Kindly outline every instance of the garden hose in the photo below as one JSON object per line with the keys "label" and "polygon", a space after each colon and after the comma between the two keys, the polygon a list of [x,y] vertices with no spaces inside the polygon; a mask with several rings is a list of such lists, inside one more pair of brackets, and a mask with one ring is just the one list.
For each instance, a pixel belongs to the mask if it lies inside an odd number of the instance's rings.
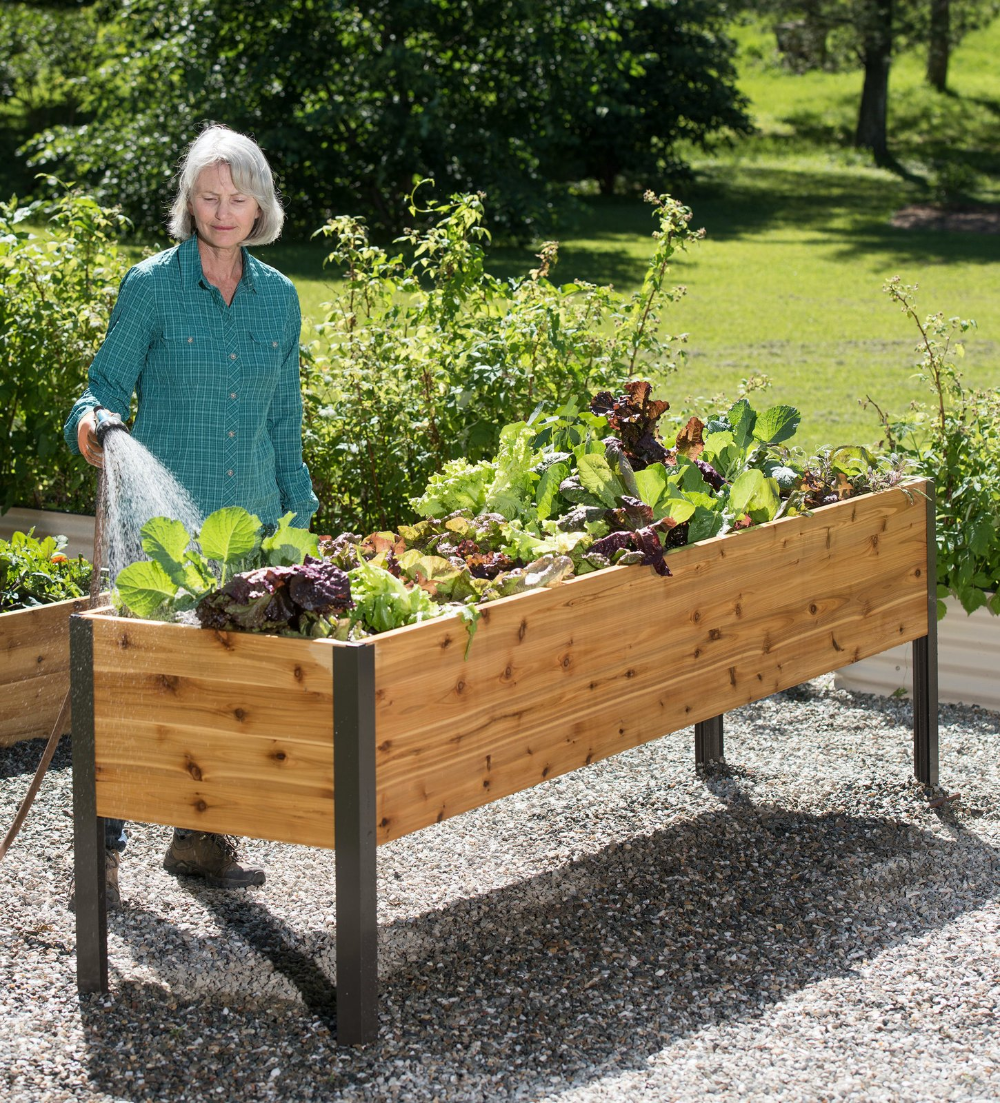
{"label": "garden hose", "polygon": [[[67,691],[32,781],[11,826],[0,845],[0,861],[2,861],[21,828],[33,803],[60,740],[70,708],[71,691]],[[102,466],[98,473],[95,512],[94,550],[92,560],[93,567],[90,585],[90,609],[100,606],[101,588],[101,569],[103,534],[103,518],[105,502],[105,474]],[[120,419],[99,407],[105,416],[96,411],[98,420],[97,435],[102,446],[107,432],[114,428],[126,429]]]}

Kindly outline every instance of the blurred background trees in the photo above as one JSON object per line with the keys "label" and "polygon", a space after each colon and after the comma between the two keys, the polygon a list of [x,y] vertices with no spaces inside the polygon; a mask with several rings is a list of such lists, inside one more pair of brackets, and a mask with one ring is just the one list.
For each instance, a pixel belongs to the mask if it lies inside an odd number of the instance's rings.
{"label": "blurred background trees", "polygon": [[27,166],[79,181],[101,201],[120,203],[138,227],[161,228],[167,187],[179,153],[207,120],[219,121],[255,135],[278,167],[291,216],[309,230],[339,210],[363,211],[375,225],[399,227],[402,201],[416,175],[434,177],[442,191],[483,189],[488,193],[495,226],[520,233],[542,230],[566,201],[569,184],[591,179],[602,192],[677,178],[685,169],[676,149],[679,139],[702,145],[750,130],[745,103],[735,88],[734,44],[726,34],[728,8],[711,0],[550,0],[380,0],[366,4],[329,0],[100,0],[93,4],[5,3],[0,21],[0,41],[13,42],[3,80],[5,103],[18,107]]}

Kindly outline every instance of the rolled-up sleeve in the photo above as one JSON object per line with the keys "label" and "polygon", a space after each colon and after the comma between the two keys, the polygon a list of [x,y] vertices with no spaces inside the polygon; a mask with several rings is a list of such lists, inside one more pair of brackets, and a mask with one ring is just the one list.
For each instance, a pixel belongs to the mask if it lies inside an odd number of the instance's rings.
{"label": "rolled-up sleeve", "polygon": [[303,407],[301,394],[299,348],[301,325],[301,313],[297,295],[293,288],[289,287],[289,303],[284,334],[283,358],[279,377],[267,419],[267,426],[275,456],[276,476],[283,512],[295,512],[297,525],[307,526],[318,507],[318,500],[313,491],[311,477],[302,455],[302,423]]}
{"label": "rolled-up sleeve", "polygon": [[133,268],[123,278],[106,337],[89,368],[87,389],[74,404],[64,425],[64,437],[71,451],[78,454],[77,427],[86,411],[100,405],[119,414],[123,419],[129,416],[131,400],[154,334],[156,316],[151,286],[141,270]]}

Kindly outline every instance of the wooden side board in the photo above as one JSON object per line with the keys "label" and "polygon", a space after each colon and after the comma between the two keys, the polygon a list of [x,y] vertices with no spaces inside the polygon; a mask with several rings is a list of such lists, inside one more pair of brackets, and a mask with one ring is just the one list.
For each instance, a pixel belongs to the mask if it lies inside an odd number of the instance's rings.
{"label": "wooden side board", "polygon": [[122,619],[92,613],[93,628],[93,695],[97,807],[99,815],[328,847],[333,846],[333,713],[332,649],[327,643],[236,633],[219,633],[177,625]]}
{"label": "wooden side board", "polygon": [[81,598],[0,614],[0,746],[7,746],[19,741],[49,736],[69,687],[69,616],[89,607],[89,599]]}
{"label": "wooden side board", "polygon": [[927,632],[927,503],[918,483],[908,490],[887,491],[682,549],[667,557],[673,577],[662,578],[648,568],[616,568],[486,606],[466,661],[466,631],[454,622],[432,622],[375,637],[378,835],[381,843],[770,694]]}

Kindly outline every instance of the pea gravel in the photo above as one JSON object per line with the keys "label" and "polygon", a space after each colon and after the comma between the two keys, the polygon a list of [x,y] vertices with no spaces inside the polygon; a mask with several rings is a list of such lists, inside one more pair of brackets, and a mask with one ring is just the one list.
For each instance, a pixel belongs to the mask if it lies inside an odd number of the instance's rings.
{"label": "pea gravel", "polygon": [[[997,1100],[1000,1096],[1000,809],[1000,714],[948,705],[941,709],[941,788],[929,794],[911,778],[910,705],[836,690],[830,675],[726,717],[727,764],[695,770],[691,729],[379,848],[381,1031],[377,1043],[347,1051],[335,1046],[329,982],[335,961],[334,868],[330,852],[246,840],[243,851],[269,871],[265,887],[233,895],[174,880],[159,867],[170,833],[163,827],[134,825],[120,875],[127,908],[109,921],[110,996],[79,998],[75,991],[74,926],[65,904],[72,858],[71,785],[68,739],[61,747],[24,831],[0,869],[0,1098],[10,1103],[133,1100],[541,1101],[849,1101]],[[41,752],[38,741],[0,750],[0,828],[8,826]]]}

